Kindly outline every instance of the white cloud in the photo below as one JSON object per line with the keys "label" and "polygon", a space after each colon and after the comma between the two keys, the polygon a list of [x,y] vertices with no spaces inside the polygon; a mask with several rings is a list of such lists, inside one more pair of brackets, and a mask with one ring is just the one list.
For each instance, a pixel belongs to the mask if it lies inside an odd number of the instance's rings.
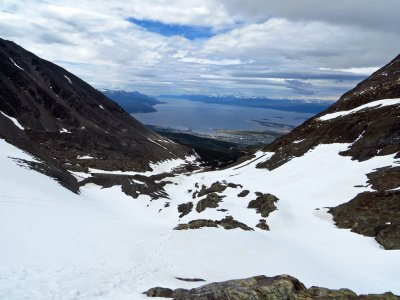
{"label": "white cloud", "polygon": [[[359,0],[349,0],[326,4],[320,15],[314,0],[289,1],[293,6],[282,5],[283,1],[260,1],[256,0],[245,3],[241,1],[208,0],[190,1],[185,0],[111,1],[68,1],[64,0],[42,1],[28,0],[24,1],[0,0],[0,30],[2,38],[10,39],[42,57],[59,64],[98,87],[137,90],[151,94],[175,94],[187,92],[262,95],[272,97],[299,97],[313,91],[314,96],[329,97],[338,96],[357,82],[347,79],[335,80],[334,76],[337,72],[366,75],[375,68],[384,64],[397,54],[400,43],[400,35],[391,29],[399,20],[383,20],[393,15],[391,6],[376,8],[376,4],[364,2],[360,9],[368,20],[375,10],[375,18],[382,20],[382,25],[374,27],[358,16],[351,19],[350,14],[356,11]],[[211,27],[216,35],[208,39],[192,41],[179,36],[168,37],[149,32],[127,20],[131,17],[138,19],[149,19],[170,24]],[[238,73],[279,71],[280,77],[237,76]],[[334,74],[330,76],[308,79],[290,76],[290,73],[308,73],[316,71],[320,74]],[[338,17],[341,10],[345,11],[342,17]],[[392,4],[392,0],[382,0]],[[288,74],[287,78],[283,78],[282,74]]]}

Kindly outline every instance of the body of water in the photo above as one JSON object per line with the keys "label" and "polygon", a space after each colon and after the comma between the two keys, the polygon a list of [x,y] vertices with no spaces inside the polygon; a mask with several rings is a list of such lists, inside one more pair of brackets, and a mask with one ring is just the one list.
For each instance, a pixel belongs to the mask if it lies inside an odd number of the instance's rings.
{"label": "body of water", "polygon": [[282,125],[297,126],[303,123],[307,119],[313,116],[313,114],[282,111],[263,108],[244,107],[229,105],[212,104],[181,99],[166,99],[162,98],[163,104],[158,104],[155,106],[156,112],[148,113],[136,113],[132,115],[146,125],[152,125],[177,129],[194,131],[200,133],[213,134],[215,129],[236,130],[276,130]]}

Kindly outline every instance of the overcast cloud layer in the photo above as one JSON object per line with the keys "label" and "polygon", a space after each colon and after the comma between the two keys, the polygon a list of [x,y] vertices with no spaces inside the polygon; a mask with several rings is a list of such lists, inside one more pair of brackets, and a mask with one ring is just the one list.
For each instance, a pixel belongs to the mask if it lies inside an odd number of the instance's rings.
{"label": "overcast cloud layer", "polygon": [[334,99],[400,53],[400,0],[367,1],[363,0],[338,0],[332,1],[310,0],[186,0],[106,1],[82,0],[78,1],[0,0],[0,37],[14,41],[38,55],[62,66],[99,88],[137,90],[151,95],[170,94],[236,94],[247,96],[306,98],[327,98]]}

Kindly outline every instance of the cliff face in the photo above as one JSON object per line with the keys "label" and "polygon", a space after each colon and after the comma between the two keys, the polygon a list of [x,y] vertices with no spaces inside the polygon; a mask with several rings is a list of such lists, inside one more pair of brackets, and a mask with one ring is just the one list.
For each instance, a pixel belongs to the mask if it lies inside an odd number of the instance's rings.
{"label": "cliff face", "polygon": [[[55,158],[58,163],[72,169],[80,169],[88,167],[95,167],[107,170],[136,170],[141,171],[150,169],[149,163],[178,158],[183,158],[189,153],[188,149],[160,136],[146,128],[126,112],[117,104],[82,80],[57,65],[42,59],[24,49],[12,42],[0,39],[0,137],[4,138],[9,142],[37,156]],[[94,158],[86,161],[78,160],[78,156],[89,156]]]}

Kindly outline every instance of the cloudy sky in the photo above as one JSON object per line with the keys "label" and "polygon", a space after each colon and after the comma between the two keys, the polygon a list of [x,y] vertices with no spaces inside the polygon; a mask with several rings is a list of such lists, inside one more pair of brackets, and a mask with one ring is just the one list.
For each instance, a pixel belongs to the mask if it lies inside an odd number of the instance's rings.
{"label": "cloudy sky", "polygon": [[0,0],[0,37],[14,41],[38,55],[64,67],[98,88],[137,90],[151,95],[170,94],[236,94],[244,96],[253,96],[303,98],[335,98],[400,53],[400,0],[337,0],[333,1],[315,0],[134,0],[127,1],[67,0],[42,1],[38,0]]}

